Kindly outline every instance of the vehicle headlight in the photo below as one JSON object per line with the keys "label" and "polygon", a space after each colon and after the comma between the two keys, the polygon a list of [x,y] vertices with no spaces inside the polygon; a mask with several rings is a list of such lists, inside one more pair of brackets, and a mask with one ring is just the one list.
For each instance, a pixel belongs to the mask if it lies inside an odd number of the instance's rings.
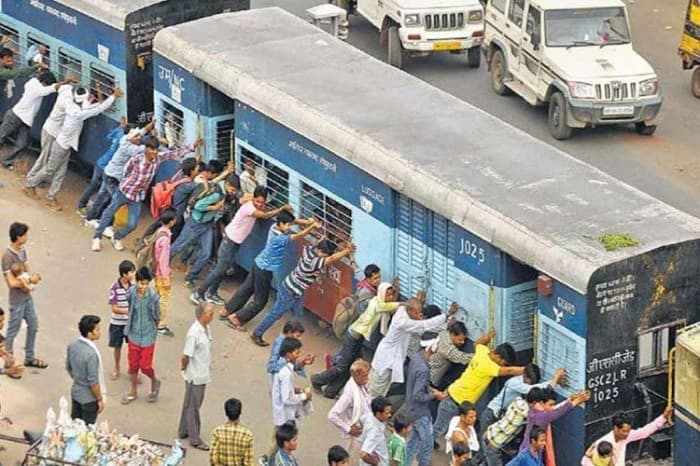
{"label": "vehicle headlight", "polygon": [[591,99],[595,98],[595,90],[593,85],[589,83],[579,82],[569,82],[568,84],[570,93],[572,97],[576,98],[580,98]]}
{"label": "vehicle headlight", "polygon": [[657,78],[654,78],[639,82],[639,97],[656,95],[658,91],[659,87],[659,82]]}
{"label": "vehicle headlight", "polygon": [[474,11],[469,11],[468,16],[468,22],[470,23],[474,23],[481,22],[483,17],[482,12],[481,10],[472,10]]}
{"label": "vehicle headlight", "polygon": [[404,16],[404,22],[406,26],[416,26],[420,25],[420,15],[418,14],[409,14]]}

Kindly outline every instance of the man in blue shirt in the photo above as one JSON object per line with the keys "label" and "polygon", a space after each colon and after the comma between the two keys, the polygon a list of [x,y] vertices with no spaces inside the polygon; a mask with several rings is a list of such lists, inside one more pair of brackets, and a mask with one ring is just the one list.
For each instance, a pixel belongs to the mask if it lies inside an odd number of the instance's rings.
{"label": "man in blue shirt", "polygon": [[[288,244],[302,239],[321,224],[312,219],[295,219],[294,215],[284,209],[277,215],[275,224],[269,230],[266,246],[257,256],[253,267],[245,280],[225,306],[228,317],[222,316],[227,325],[235,329],[242,330],[243,325],[255,317],[265,306],[268,299],[274,273],[280,271]],[[291,234],[291,230],[294,224],[305,225],[304,229],[296,233]],[[255,300],[246,304],[253,294]]]}
{"label": "man in blue shirt", "polygon": [[529,447],[520,451],[519,454],[506,464],[506,466],[544,466],[543,457],[543,453],[546,443],[546,436],[545,431],[541,428],[536,426],[531,430],[529,438]]}
{"label": "man in blue shirt", "polygon": [[[280,371],[287,363],[286,359],[280,355],[280,349],[285,338],[293,338],[300,341],[305,329],[301,322],[296,319],[291,319],[285,323],[280,335],[276,338],[271,346],[271,351],[268,360],[266,368],[269,380],[269,387],[271,388],[274,375]],[[307,354],[306,356],[297,360],[295,364],[295,371],[298,376],[306,377],[305,366],[312,364],[315,360],[315,356],[311,354]]]}

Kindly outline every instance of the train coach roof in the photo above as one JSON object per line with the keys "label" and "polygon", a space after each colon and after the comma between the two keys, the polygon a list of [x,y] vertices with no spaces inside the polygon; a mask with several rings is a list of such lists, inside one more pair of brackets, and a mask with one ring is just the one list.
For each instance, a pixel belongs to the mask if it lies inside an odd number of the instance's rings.
{"label": "train coach roof", "polygon": [[[227,95],[249,105],[335,153],[391,186],[520,260],[585,294],[591,273],[603,266],[665,245],[700,237],[700,221],[586,164],[468,104],[409,75],[383,63],[277,7],[219,15],[163,29],[155,37],[154,50]],[[598,239],[603,233],[629,233],[641,244],[608,253]]]}
{"label": "train coach roof", "polygon": [[110,25],[120,30],[124,30],[125,26],[126,18],[132,12],[137,11],[152,5],[161,3],[166,0],[57,0],[57,2],[69,7],[97,20]]}

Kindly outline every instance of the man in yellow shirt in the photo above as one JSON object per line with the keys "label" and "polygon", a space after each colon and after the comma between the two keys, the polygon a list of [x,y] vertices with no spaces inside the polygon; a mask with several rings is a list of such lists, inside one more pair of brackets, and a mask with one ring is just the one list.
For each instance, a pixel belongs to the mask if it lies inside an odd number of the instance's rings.
{"label": "man in yellow shirt", "polygon": [[512,376],[524,374],[524,367],[510,365],[515,362],[515,349],[508,343],[502,343],[492,351],[486,346],[482,344],[475,344],[475,353],[467,367],[460,377],[447,388],[447,396],[439,404],[437,416],[434,425],[434,439],[439,439],[446,433],[450,420],[459,413],[459,405],[466,401],[475,405],[493,379],[500,376]]}

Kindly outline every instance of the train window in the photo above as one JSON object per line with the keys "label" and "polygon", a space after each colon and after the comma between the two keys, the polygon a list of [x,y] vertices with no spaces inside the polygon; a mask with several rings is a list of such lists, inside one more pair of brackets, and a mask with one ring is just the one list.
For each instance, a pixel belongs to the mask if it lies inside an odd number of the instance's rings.
{"label": "train window", "polygon": [[105,97],[111,95],[116,86],[116,82],[115,77],[111,74],[96,67],[92,64],[89,65],[89,78],[90,82],[89,84],[91,93],[100,101]]}
{"label": "train window", "polygon": [[161,114],[159,120],[161,124],[159,130],[160,134],[168,141],[168,147],[181,147],[184,143],[184,133],[183,129],[184,119],[184,112],[179,108],[165,101],[161,101]]}
{"label": "train window", "polygon": [[301,182],[300,216],[306,218],[313,216],[323,222],[323,236],[337,244],[350,240],[352,231],[352,211],[331,197],[324,194],[306,183]]}
{"label": "train window", "polygon": [[2,36],[2,45],[7,48],[13,50],[16,54],[20,52],[19,39],[19,35],[17,30],[8,26],[4,24],[0,23],[0,36]]}
{"label": "train window", "polygon": [[228,161],[234,159],[233,148],[235,121],[232,117],[232,119],[222,120],[216,123],[216,158],[223,161]]}
{"label": "train window", "polygon": [[669,351],[675,344],[676,333],[681,328],[685,326],[685,320],[680,320],[667,324],[648,329],[638,334],[638,342],[639,354],[638,352],[639,372],[639,376],[654,375],[668,371],[668,359]]}
{"label": "train window", "polygon": [[58,79],[62,80],[70,78],[74,78],[79,82],[83,82],[82,69],[82,64],[80,60],[66,52],[64,49],[59,49],[58,54]]}
{"label": "train window", "polygon": [[43,50],[44,54],[44,62],[50,65],[51,63],[51,59],[50,46],[44,41],[29,33],[27,36],[27,48],[24,54],[24,59],[27,63],[32,59],[35,54],[41,50]]}
{"label": "train window", "polygon": [[242,190],[246,193],[252,193],[256,186],[265,186],[268,190],[268,195],[267,204],[272,207],[277,207],[289,203],[289,173],[278,166],[260,157],[251,151],[242,147],[241,150],[241,162],[242,166],[239,172]]}

